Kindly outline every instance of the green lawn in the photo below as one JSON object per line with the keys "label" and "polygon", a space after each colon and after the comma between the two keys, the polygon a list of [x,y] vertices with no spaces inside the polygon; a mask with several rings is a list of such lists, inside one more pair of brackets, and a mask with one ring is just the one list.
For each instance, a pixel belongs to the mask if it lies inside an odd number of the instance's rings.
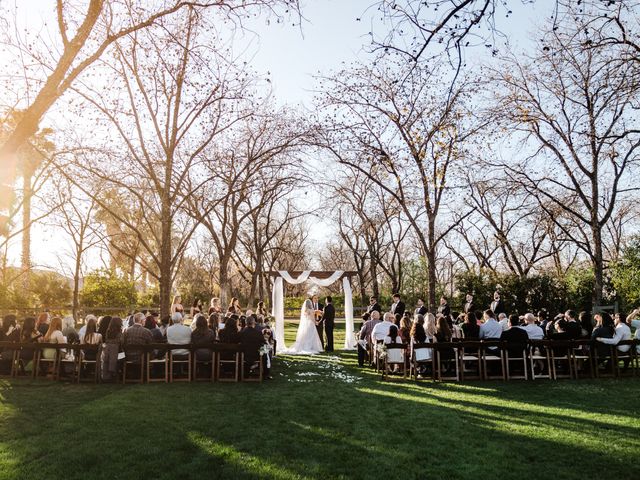
{"label": "green lawn", "polygon": [[640,479],[637,456],[640,451],[640,408],[638,398],[640,379],[585,381],[495,382],[456,384],[411,383],[398,380],[383,383],[373,372],[357,370],[354,352],[314,357],[279,357],[273,371],[274,379],[263,384],[81,385],[24,381],[0,381],[0,479],[100,479],[275,478],[279,479],[386,478],[554,479],[587,478]]}

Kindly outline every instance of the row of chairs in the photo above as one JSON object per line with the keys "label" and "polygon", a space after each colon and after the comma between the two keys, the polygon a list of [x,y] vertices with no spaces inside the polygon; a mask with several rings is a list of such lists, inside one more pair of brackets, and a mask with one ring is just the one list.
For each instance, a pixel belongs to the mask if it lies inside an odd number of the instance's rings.
{"label": "row of chairs", "polygon": [[[464,341],[424,343],[410,345],[391,343],[380,349],[380,343],[372,348],[370,354],[377,372],[381,372],[384,380],[394,371],[416,379],[429,377],[433,380],[452,381],[501,379],[505,380],[518,379],[533,380],[540,379],[617,377],[637,375],[640,368],[639,340],[622,341],[616,345],[607,345],[589,340],[555,341],[549,340],[531,341],[524,345],[518,346],[499,341]],[[629,346],[627,353],[619,351],[620,346]]]}
{"label": "row of chairs", "polygon": [[[120,355],[118,376],[115,380],[125,383],[145,383],[162,382],[166,383],[199,381],[218,382],[262,382],[265,374],[262,358],[257,362],[247,362],[244,348],[240,345],[219,343],[207,346],[179,345],[160,343],[156,344],[124,346]],[[0,350],[2,357],[0,364],[0,377],[14,378],[24,376],[57,380],[66,379],[77,383],[89,381],[96,383],[101,381],[101,365],[102,345],[74,344],[20,343],[0,342]],[[187,355],[176,355],[174,350],[187,350]],[[28,375],[26,367],[31,364],[31,373]],[[53,351],[53,355],[46,355],[47,351]]]}

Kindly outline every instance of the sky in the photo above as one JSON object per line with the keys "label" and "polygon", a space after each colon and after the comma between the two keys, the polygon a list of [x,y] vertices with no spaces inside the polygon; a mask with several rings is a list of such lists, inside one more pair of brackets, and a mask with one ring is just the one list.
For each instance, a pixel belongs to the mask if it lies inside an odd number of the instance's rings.
{"label": "sky", "polygon": [[[370,44],[371,17],[375,14],[375,8],[371,8],[372,0],[303,0],[303,24],[294,26],[289,22],[278,23],[264,18],[250,21],[246,25],[250,31],[236,37],[241,50],[246,48],[250,64],[260,74],[269,73],[275,99],[281,104],[311,106],[315,82],[313,76],[320,72],[325,74],[355,60],[366,61],[372,57],[368,48]],[[534,5],[523,5],[522,0],[512,0],[510,6],[514,13],[508,18],[497,18],[498,27],[506,34],[512,44],[526,47],[530,45],[529,34],[535,32],[535,23],[539,23],[550,10],[553,0],[540,0]],[[61,250],[60,234],[50,229],[35,227],[33,233],[33,265],[58,269],[60,264],[58,256]],[[53,20],[54,1],[28,0],[28,16],[33,22],[37,19]],[[311,223],[311,237],[319,245],[331,237],[332,231],[331,225],[320,219]],[[485,61],[491,58],[483,47],[468,53],[470,61]],[[19,262],[20,240],[18,236],[10,249],[10,258],[15,265]],[[102,266],[101,259],[97,256],[90,260],[90,269]],[[324,160],[318,157],[314,162],[320,166]],[[316,203],[317,196],[307,202]],[[381,32],[376,25],[373,31]]]}

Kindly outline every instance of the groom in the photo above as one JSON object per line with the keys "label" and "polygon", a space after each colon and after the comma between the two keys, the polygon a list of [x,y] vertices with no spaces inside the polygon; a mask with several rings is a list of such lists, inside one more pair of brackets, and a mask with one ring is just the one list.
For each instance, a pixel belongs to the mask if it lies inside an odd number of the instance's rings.
{"label": "groom", "polygon": [[324,340],[323,331],[324,323],[317,295],[314,295],[312,298],[313,309],[316,322],[316,326],[317,332],[321,342],[324,351]]}
{"label": "groom", "polygon": [[334,352],[333,338],[333,334],[335,317],[335,309],[332,303],[332,299],[329,295],[326,298],[324,309],[323,308],[322,320],[324,323],[324,327],[327,339],[327,343],[326,352]]}

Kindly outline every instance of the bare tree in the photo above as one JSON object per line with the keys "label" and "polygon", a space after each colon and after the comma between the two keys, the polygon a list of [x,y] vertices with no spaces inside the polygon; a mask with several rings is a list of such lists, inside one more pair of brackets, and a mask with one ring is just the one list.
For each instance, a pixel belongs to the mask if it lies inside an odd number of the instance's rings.
{"label": "bare tree", "polygon": [[[638,190],[632,180],[638,161],[640,134],[634,109],[640,91],[637,64],[617,61],[617,49],[595,49],[583,48],[588,35],[581,20],[571,17],[559,29],[555,24],[545,36],[541,50],[533,57],[512,56],[505,60],[502,70],[492,72],[499,89],[496,103],[499,123],[516,133],[522,141],[521,151],[532,151],[526,159],[518,158],[513,162],[502,162],[498,166],[507,172],[512,183],[526,190],[537,199],[539,205],[565,234],[565,238],[571,238],[590,258],[595,274],[593,305],[601,305],[605,264],[603,238],[607,225],[615,215],[620,202]],[[563,215],[554,215],[554,209],[562,211]]]}

